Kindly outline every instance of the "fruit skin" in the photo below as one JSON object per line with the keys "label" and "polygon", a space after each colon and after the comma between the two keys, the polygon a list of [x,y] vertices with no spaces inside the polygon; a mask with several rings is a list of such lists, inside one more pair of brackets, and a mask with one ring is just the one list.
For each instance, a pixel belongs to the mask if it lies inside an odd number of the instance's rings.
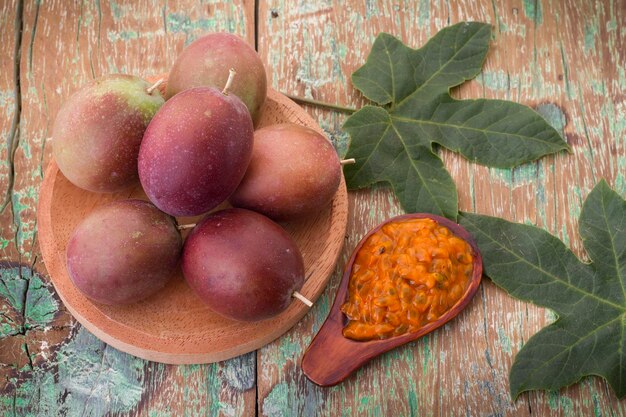
{"label": "fruit skin", "polygon": [[230,202],[233,206],[245,208],[259,212],[277,221],[293,220],[317,212],[329,204],[338,188],[341,178],[341,165],[335,149],[329,141],[317,132],[309,128],[293,124],[282,124],[265,127],[255,132],[252,158],[246,174],[235,192],[230,198]]}
{"label": "fruit skin", "polygon": [[53,155],[60,169],[67,179],[78,187],[95,192],[117,192],[137,183],[137,157],[145,129],[153,116],[165,101],[157,90],[149,94],[145,91],[150,85],[145,81],[135,76],[116,74],[102,77],[81,88],[66,100],[59,111],[55,120],[53,130]]}
{"label": "fruit skin", "polygon": [[242,179],[251,157],[253,138],[253,124],[245,105],[233,94],[225,95],[215,88],[199,87],[181,92],[166,102],[152,120],[145,133],[139,154],[139,174],[142,186],[150,199],[160,210],[175,216],[191,216],[201,214],[214,208],[229,197]]}
{"label": "fruit skin", "polygon": [[233,208],[210,214],[199,223],[188,236],[184,244],[182,263],[183,273],[189,285],[209,307],[222,316],[241,321],[256,321],[274,316],[285,310],[291,304],[293,292],[300,289],[304,282],[304,266],[302,257],[295,243],[282,227],[260,214],[244,209]]}
{"label": "fruit skin", "polygon": [[185,48],[177,59],[169,74],[166,92],[167,99],[182,91],[193,87],[206,86],[214,87],[221,90],[225,85],[228,78],[230,68],[236,69],[237,75],[232,85],[231,92],[239,97],[248,108],[255,123],[259,120],[261,109],[266,97],[267,89],[266,73],[262,62],[255,50],[240,38],[229,33],[212,33],[198,39]]}
{"label": "fruit skin", "polygon": [[72,234],[67,247],[67,270],[72,281],[83,294],[99,303],[115,305],[132,303],[148,297],[163,288],[173,274],[178,265],[182,249],[182,239],[173,218],[161,212],[149,202],[134,199],[115,201],[97,208],[81,221]]}

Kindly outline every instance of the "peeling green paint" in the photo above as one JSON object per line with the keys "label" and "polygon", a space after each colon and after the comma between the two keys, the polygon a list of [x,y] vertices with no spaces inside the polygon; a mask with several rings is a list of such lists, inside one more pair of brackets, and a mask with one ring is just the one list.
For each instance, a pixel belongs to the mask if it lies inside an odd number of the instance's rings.
{"label": "peeling green paint", "polygon": [[321,114],[316,118],[320,126],[330,140],[337,151],[338,155],[341,157],[345,156],[350,140],[349,134],[341,128],[342,125],[345,120],[345,116],[336,114],[332,112],[326,112]]}
{"label": "peeling green paint", "polygon": [[139,38],[139,34],[135,31],[122,31],[118,32],[116,31],[111,30],[107,31],[107,37],[110,42],[123,41],[127,41]]}
{"label": "peeling green paint", "polygon": [[24,157],[25,158],[29,160],[32,158],[31,144],[30,141],[23,140],[25,141],[20,141],[18,147],[23,153]]}
{"label": "peeling green paint", "polygon": [[171,411],[167,410],[149,410],[148,415],[148,417],[176,417]]}
{"label": "peeling green paint", "polygon": [[367,20],[369,20],[373,17],[374,17],[378,16],[380,12],[377,8],[377,1],[375,0],[366,0],[365,3],[365,12],[366,12],[365,16]]}
{"label": "peeling green paint", "polygon": [[8,113],[6,114],[12,113],[15,100],[15,95],[13,90],[0,90],[0,107],[6,107]]}
{"label": "peeling green paint", "polygon": [[[28,282],[20,277],[18,268],[0,269],[0,296],[8,301],[8,305],[12,307],[16,313],[21,315],[24,307],[24,296]],[[23,332],[23,323],[15,322],[12,317],[12,313],[7,305],[3,303],[0,318],[0,339],[9,336]]]}
{"label": "peeling green paint", "polygon": [[548,123],[558,131],[562,133],[567,121],[566,117],[564,113],[560,107],[552,103],[547,103],[538,105],[535,109]]}
{"label": "peeling green paint", "polygon": [[[187,15],[180,13],[169,13],[166,17],[166,23],[168,32],[177,33],[184,33],[186,36],[186,44],[188,44],[206,32],[211,32],[219,30],[225,30],[232,33],[236,31],[236,24],[230,19],[225,19],[224,12],[218,11],[210,17],[193,20]],[[227,26],[224,27],[222,22],[228,22]]]}
{"label": "peeling green paint", "polygon": [[[23,266],[16,266],[0,269],[0,298],[4,298],[8,303],[2,303],[2,310],[0,310],[0,338],[25,332],[36,328],[43,329],[51,323],[59,307],[57,300],[52,293],[52,289],[49,284],[45,282],[39,274],[33,272],[30,268]],[[22,321],[16,322],[9,318],[15,316]],[[13,309],[13,315],[8,309]]]}
{"label": "peeling green paint", "polygon": [[584,32],[584,49],[586,53],[588,53],[595,50],[595,41],[598,31],[598,27],[594,24],[585,25]]}
{"label": "peeling green paint", "polygon": [[480,75],[476,77],[476,81],[480,84],[491,90],[498,91],[508,91],[519,88],[520,84],[520,80],[518,75],[512,75],[502,70],[498,70],[496,71],[483,71]]}
{"label": "peeling green paint", "polygon": [[16,237],[17,247],[25,260],[30,260],[30,253],[24,250],[26,243],[31,243],[36,231],[36,220],[34,216],[28,215],[28,211],[35,209],[38,198],[38,189],[34,186],[28,186],[21,189],[13,191],[12,198],[13,211],[14,221],[18,228]]}
{"label": "peeling green paint", "polygon": [[430,36],[430,0],[420,0],[419,5],[418,23],[418,27],[426,29],[426,36]]}
{"label": "peeling green paint", "polygon": [[547,309],[545,311],[546,320],[548,323],[552,323],[558,319],[558,315],[551,310]]}
{"label": "peeling green paint", "polygon": [[222,374],[229,386],[239,391],[245,391],[254,387],[256,379],[256,368],[255,364],[256,352],[250,352],[250,353],[236,357],[226,362],[222,371]]}
{"label": "peeling green paint", "polygon": [[512,351],[511,346],[511,342],[509,337],[506,333],[504,328],[500,327],[499,326],[497,331],[498,335],[498,338],[500,345],[505,352],[509,354],[511,354]]}
{"label": "peeling green paint", "polygon": [[111,55],[107,55],[106,58],[105,58],[109,73],[121,73],[122,71],[118,68]]}
{"label": "peeling green paint", "polygon": [[513,187],[526,184],[531,182],[540,180],[542,176],[539,171],[537,163],[530,162],[511,169],[490,168],[489,171],[493,179],[494,177],[502,181],[510,187]]}
{"label": "peeling green paint", "polygon": [[[124,354],[109,347],[81,327],[72,339],[58,351],[55,362],[58,369],[56,373],[47,372],[42,368],[35,368],[28,378],[18,381],[14,379],[15,391],[15,410],[18,415],[25,417],[64,415],[87,415],[93,417],[102,417],[108,414],[128,413],[135,409],[141,398],[144,388],[144,369],[146,362],[133,356]],[[152,366],[152,371],[157,373],[162,372],[163,365]],[[4,403],[0,403],[0,413],[9,410]]]}
{"label": "peeling green paint", "polygon": [[607,94],[606,87],[604,81],[592,80],[591,83],[592,91],[597,95],[604,96]]}
{"label": "peeling green paint", "polygon": [[618,27],[617,22],[615,18],[614,18],[606,22],[606,28],[607,32],[609,32],[616,31]]}
{"label": "peeling green paint", "polygon": [[298,414],[292,412],[293,405],[289,399],[291,398],[289,394],[289,386],[285,383],[280,383],[275,385],[263,401],[262,407],[262,413],[268,417],[287,417]]}
{"label": "peeling green paint", "polygon": [[[334,301],[334,291],[328,288],[318,299],[315,303],[314,307],[315,311],[311,313],[315,319],[312,328],[312,334],[315,335],[319,330],[323,324],[330,310],[331,303]],[[339,274],[336,271],[335,274]]]}
{"label": "peeling green paint", "polygon": [[124,15],[125,13],[122,6],[119,5],[116,1],[110,0],[109,5],[110,3],[111,10],[114,20],[114,21],[118,22]]}
{"label": "peeling green paint", "polygon": [[430,345],[431,338],[430,335],[426,335],[421,338],[421,346],[423,346],[422,359],[423,371],[426,375],[429,366],[432,366],[432,357],[433,357],[431,349],[429,345]]}
{"label": "peeling green paint", "polygon": [[410,416],[413,417],[420,415],[419,412],[419,407],[418,398],[416,392],[417,389],[414,381],[409,381],[408,401],[410,412]]}
{"label": "peeling green paint", "polygon": [[568,416],[569,415],[573,415],[573,401],[568,397],[562,394],[558,391],[549,391],[547,396],[548,398],[548,406],[551,410],[556,411],[558,410],[562,412],[562,415]]}
{"label": "peeling green paint", "polygon": [[108,412],[131,412],[139,402],[143,393],[144,367],[146,362],[133,356],[121,353],[103,343],[85,329],[81,327],[76,335],[59,351],[57,359],[59,366],[59,389],[63,388],[71,394],[71,399],[65,401],[73,409],[80,409],[79,404],[92,411],[92,415],[101,416]]}
{"label": "peeling green paint", "polygon": [[513,34],[520,37],[521,38],[525,38],[527,34],[527,28],[524,24],[511,22],[508,22],[508,24],[502,23],[500,27],[501,27],[501,32],[506,32],[510,34]]}
{"label": "peeling green paint", "polygon": [[339,43],[337,47],[337,50],[339,54],[339,57],[343,60],[345,60],[347,56],[348,51],[348,47],[343,43]]}
{"label": "peeling green paint", "polygon": [[609,100],[602,105],[600,111],[601,115],[607,120],[610,133],[612,140],[617,143],[620,141],[626,144],[626,103],[615,103]]}
{"label": "peeling green paint", "polygon": [[90,9],[86,8],[82,11],[80,22],[79,20],[79,22],[80,26],[85,28],[89,27],[93,25],[94,17]]}
{"label": "peeling green paint", "polygon": [[[618,172],[615,179],[615,188],[618,193],[622,195],[626,194],[626,177],[620,172]],[[622,167],[621,166],[622,170],[624,169],[623,165]]]}
{"label": "peeling green paint", "polygon": [[[339,58],[339,53],[337,44],[335,40],[331,38],[330,45],[330,50],[332,54],[332,67],[331,71],[335,81],[345,82],[345,80],[341,65],[342,62]],[[328,26],[325,29],[324,37],[332,37],[332,27]]]}
{"label": "peeling green paint", "polygon": [[299,357],[303,354],[303,348],[310,343],[312,337],[310,336],[305,338],[304,340],[300,338],[293,339],[290,333],[284,339],[281,344],[280,355],[280,359],[283,365],[289,362],[295,363]]}
{"label": "peeling green paint", "polygon": [[523,9],[525,14],[527,18],[532,20],[537,24],[541,24],[543,20],[541,0],[523,0]]}
{"label": "peeling green paint", "polygon": [[29,281],[26,303],[25,329],[30,330],[34,328],[44,328],[51,323],[59,308],[59,304],[52,292],[53,290],[49,283],[44,282],[39,274],[32,274],[32,270],[28,269],[26,274],[22,273]]}

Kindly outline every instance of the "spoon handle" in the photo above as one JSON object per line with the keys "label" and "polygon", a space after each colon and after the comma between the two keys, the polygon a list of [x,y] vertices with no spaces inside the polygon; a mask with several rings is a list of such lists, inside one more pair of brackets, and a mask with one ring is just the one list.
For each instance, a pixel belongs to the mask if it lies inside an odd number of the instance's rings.
{"label": "spoon handle", "polygon": [[341,315],[337,316],[331,313],[316,336],[304,354],[301,365],[304,374],[314,383],[321,386],[332,386],[339,383],[377,354],[368,342],[357,342],[342,336],[342,330]]}

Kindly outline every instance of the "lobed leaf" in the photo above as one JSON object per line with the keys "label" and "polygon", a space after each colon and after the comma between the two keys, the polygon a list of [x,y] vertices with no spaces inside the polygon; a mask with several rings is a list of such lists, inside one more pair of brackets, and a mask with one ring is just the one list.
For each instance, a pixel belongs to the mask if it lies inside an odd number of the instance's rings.
{"label": "lobed leaf", "polygon": [[433,153],[432,149],[414,141],[406,141],[389,122],[389,114],[379,107],[365,106],[351,117],[343,127],[352,134],[380,138],[375,141],[366,141],[354,143],[351,147],[351,156],[361,163],[344,166],[345,179],[354,188],[363,188],[380,181],[385,181],[391,184],[395,193],[401,201],[405,210],[412,212],[420,211],[432,213],[455,219],[458,209],[456,190],[453,181],[439,157]]}
{"label": "lobed leaf", "polygon": [[344,167],[348,188],[358,188],[379,182],[387,182],[391,184],[405,210],[430,212],[455,219],[458,209],[456,189],[442,162],[433,150],[434,142],[458,153],[473,161],[495,167],[507,168],[537,159],[545,155],[569,148],[558,133],[537,113],[525,106],[501,100],[455,100],[449,94],[450,88],[476,76],[481,68],[488,50],[491,28],[486,23],[464,22],[442,29],[420,49],[411,49],[389,34],[382,33],[377,37],[366,63],[352,74],[352,82],[367,98],[385,107],[367,106],[349,117],[343,126],[352,139],[346,158],[356,158],[356,165]]}
{"label": "lobed leaf", "polygon": [[483,256],[485,271],[492,281],[515,297],[552,309],[559,315],[559,319],[532,337],[517,355],[510,374],[510,389],[514,397],[525,391],[535,389],[555,389],[572,384],[587,375],[598,375],[606,379],[620,398],[626,396],[626,234],[626,202],[603,181],[594,188],[585,201],[580,218],[580,230],[585,247],[594,263],[588,264],[581,262],[560,240],[546,232],[533,226],[517,224],[493,217],[464,213],[460,217],[460,224],[474,236]]}

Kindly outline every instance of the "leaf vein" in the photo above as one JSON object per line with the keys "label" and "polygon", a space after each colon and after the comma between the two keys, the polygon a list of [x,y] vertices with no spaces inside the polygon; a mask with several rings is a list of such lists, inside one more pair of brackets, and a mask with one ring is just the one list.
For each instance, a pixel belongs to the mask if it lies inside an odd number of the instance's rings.
{"label": "leaf vein", "polygon": [[516,137],[525,140],[529,140],[545,144],[552,145],[556,145],[556,144],[547,140],[543,140],[538,138],[534,136],[526,136],[521,134],[515,133],[492,131],[487,130],[483,129],[456,125],[437,122],[427,120],[406,118],[391,114],[391,118],[405,123],[416,124],[425,124],[445,127],[451,128],[464,129],[472,131],[477,131],[486,134],[490,133],[498,135],[509,136]]}
{"label": "leaf vein", "polygon": [[[544,360],[539,361],[542,365],[538,367],[531,371],[531,375],[533,375],[540,371],[545,367],[549,366],[548,363],[552,361],[559,356],[567,352],[570,354],[572,349],[583,341],[587,338],[592,335],[596,335],[598,331],[612,324],[616,321],[621,319],[619,316],[611,320],[610,320],[602,325],[595,328],[590,332],[580,336],[576,342],[570,345],[562,345],[566,349]],[[558,376],[562,375],[562,369],[561,371]]]}
{"label": "leaf vein", "polygon": [[[412,97],[416,95],[435,77],[445,68],[448,64],[441,66],[441,53],[438,58],[439,58],[438,62],[439,66],[438,70],[436,71],[427,79],[410,94],[399,102],[395,107],[399,107],[405,102]],[[458,54],[463,50],[458,48],[455,40],[455,45],[456,51],[450,59],[448,59],[448,63],[454,60]],[[475,31],[462,46],[464,46],[471,42],[477,35],[481,31]],[[441,43],[439,46],[441,50]]]}
{"label": "leaf vein", "polygon": [[[543,273],[547,276],[561,283],[565,286],[588,297],[615,308],[621,311],[626,311],[626,307],[614,303],[608,300],[601,298],[578,287],[562,279],[562,278],[547,271],[539,268],[535,265],[529,262],[524,258],[519,256],[513,251],[502,245],[491,236],[487,234],[479,228],[477,226],[476,229],[479,233],[509,254],[518,259],[524,264],[528,264],[531,268]],[[470,222],[472,221],[466,218]]]}
{"label": "leaf vein", "polygon": [[615,272],[619,279],[620,285],[622,290],[623,298],[626,302],[626,289],[624,285],[625,280],[623,276],[619,267],[618,261],[617,250],[615,246],[614,236],[612,232],[611,233],[611,228],[608,222],[608,214],[606,211],[606,204],[604,198],[601,198],[602,203],[601,205],[603,214],[602,217],[605,223],[607,231],[609,235],[609,240],[611,244],[611,251],[610,253],[614,254],[613,259],[615,267]]}
{"label": "leaf vein", "polygon": [[390,125],[389,123],[386,128],[383,132],[380,138],[377,142],[372,151],[368,156],[366,159],[352,175],[351,178],[353,178],[357,176],[367,164],[370,161],[371,157],[377,152],[375,152],[383,141],[384,137],[389,129]]}
{"label": "leaf vein", "polygon": [[[441,205],[439,201],[431,190],[428,186],[426,180],[422,175],[420,171],[415,164],[414,160],[411,157],[407,152],[408,159],[410,162],[421,181],[423,186],[431,197],[432,201],[436,204],[441,213],[445,213],[444,209]],[[407,144],[404,141],[402,137],[397,130],[392,121],[390,124],[394,130],[400,141],[405,149],[407,148]]]}

